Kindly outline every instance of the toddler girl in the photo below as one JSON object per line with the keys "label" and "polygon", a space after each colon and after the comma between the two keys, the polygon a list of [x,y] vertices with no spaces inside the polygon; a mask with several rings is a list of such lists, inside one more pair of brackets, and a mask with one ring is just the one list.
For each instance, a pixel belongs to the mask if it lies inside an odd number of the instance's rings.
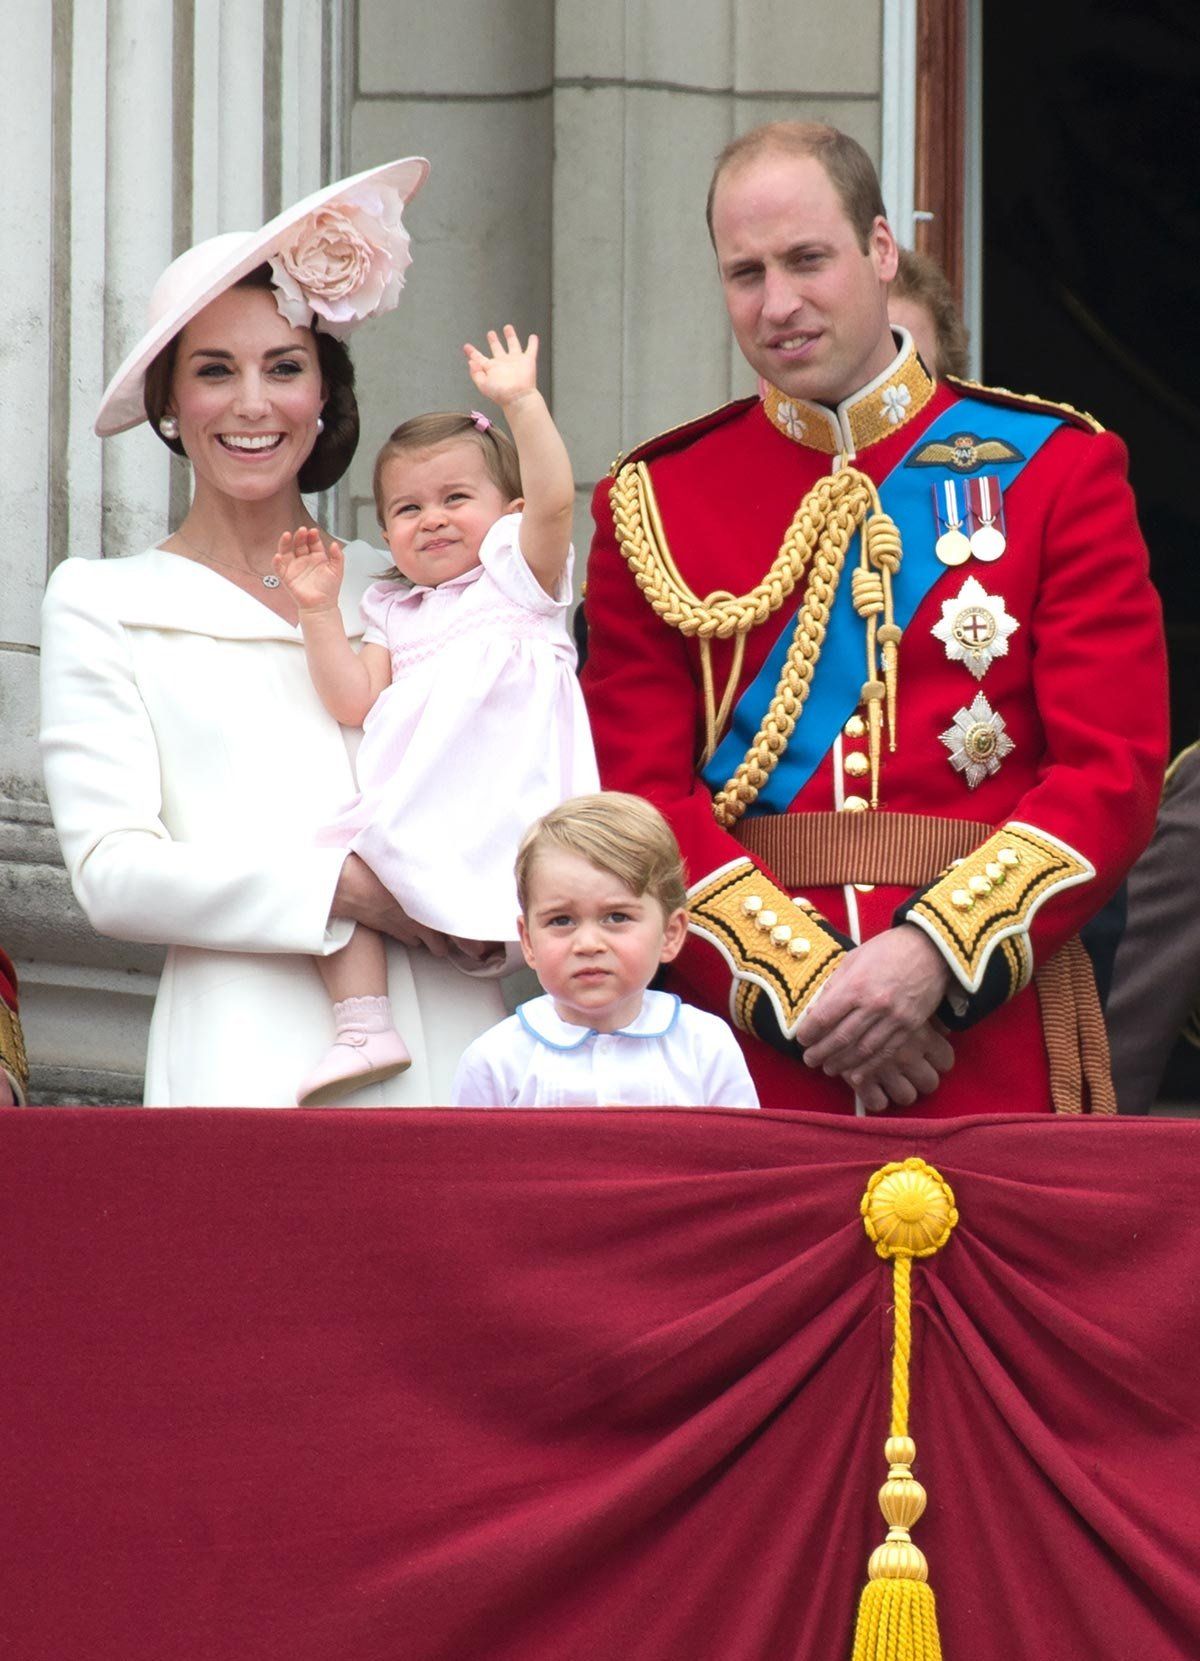
{"label": "toddler girl", "polygon": [[759,1106],[746,1064],[731,1029],[720,1018],[686,1005],[672,994],[646,989],[660,964],[673,960],[684,943],[687,927],[685,880],[679,848],[668,825],[655,808],[639,797],[609,791],[566,801],[535,823],[521,842],[516,865],[520,939],[526,960],[546,991],[472,1043],[461,1060],[452,1091],[455,1106]]}
{"label": "toddler girl", "polygon": [[[320,840],[355,851],[384,883],[414,925],[450,940],[450,952],[467,972],[503,972],[518,910],[511,863],[529,814],[596,785],[595,762],[566,622],[571,599],[573,477],[565,448],[536,384],[537,336],[523,348],[509,325],[503,342],[489,330],[490,356],[464,346],[471,378],[505,413],[517,448],[483,415],[431,414],[398,426],[376,460],[374,482],[377,513],[396,568],[363,596],[364,644],[357,654],[348,640],[338,605],[343,556],[337,542],[326,548],[318,531],[304,528],[281,538],[274,568],[295,599],[313,682],[327,709],[343,724],[364,727],[356,768],[360,792]],[[342,951],[316,961],[334,1004],[335,1044],[299,1087],[300,1105],[320,1105],[407,1068],[410,1056],[391,1019],[383,938],[359,925]]]}

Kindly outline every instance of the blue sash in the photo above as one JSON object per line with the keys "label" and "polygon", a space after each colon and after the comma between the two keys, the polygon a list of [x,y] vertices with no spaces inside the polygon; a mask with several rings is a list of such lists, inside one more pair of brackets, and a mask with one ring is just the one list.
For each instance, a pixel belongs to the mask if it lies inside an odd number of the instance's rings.
{"label": "blue sash", "polygon": [[[1020,459],[1006,462],[988,461],[971,470],[997,476],[1005,493],[1026,464],[1063,422],[1057,415],[961,399],[931,424],[878,488],[883,507],[899,528],[903,553],[899,572],[892,582],[895,623],[905,629],[932,586],[949,571],[935,556],[936,528],[932,487],[947,479],[962,480],[965,475],[945,466],[910,465],[912,457],[932,442],[946,442],[968,429],[1004,441],[1017,450]],[[852,606],[850,574],[859,561],[859,532],[848,548],[817,669],[789,745],[748,814],[784,813],[824,759],[846,719],[857,708],[866,674],[864,623]],[[791,623],[782,630],[760,670],[734,706],[730,728],[701,775],[712,792],[721,789],[741,764],[775,692],[795,631]]]}

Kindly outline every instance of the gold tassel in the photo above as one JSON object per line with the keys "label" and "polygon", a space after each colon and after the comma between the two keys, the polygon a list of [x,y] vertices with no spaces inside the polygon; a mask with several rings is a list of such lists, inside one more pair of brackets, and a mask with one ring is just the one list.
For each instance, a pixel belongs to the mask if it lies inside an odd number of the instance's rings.
{"label": "gold tassel", "polygon": [[868,1583],[861,1594],[852,1661],[942,1661],[934,1598],[924,1554],[912,1543],[909,1531],[925,1510],[926,1490],[911,1474],[917,1448],[908,1434],[909,1368],[911,1353],[911,1275],[913,1258],[931,1256],[947,1242],[958,1219],[952,1190],[935,1169],[916,1157],[884,1166],[871,1177],[860,1207],[865,1227],[879,1256],[893,1260],[894,1318],[891,1430],[884,1449],[890,1473],[879,1493],[879,1504],[888,1527],[887,1540],[872,1553],[868,1567]]}
{"label": "gold tassel", "polygon": [[863,684],[859,697],[866,710],[868,726],[868,748],[870,767],[870,803],[872,808],[878,808],[881,764],[881,731],[883,718],[882,711],[886,688],[884,682],[874,679]]}
{"label": "gold tassel", "polygon": [[901,564],[902,550],[898,527],[877,503],[875,513],[865,526],[863,538],[870,565],[881,574],[884,622],[877,629],[876,637],[882,652],[883,675],[886,684],[888,747],[893,754],[896,748],[896,707],[898,676],[898,648],[902,632],[894,621],[892,582]]}

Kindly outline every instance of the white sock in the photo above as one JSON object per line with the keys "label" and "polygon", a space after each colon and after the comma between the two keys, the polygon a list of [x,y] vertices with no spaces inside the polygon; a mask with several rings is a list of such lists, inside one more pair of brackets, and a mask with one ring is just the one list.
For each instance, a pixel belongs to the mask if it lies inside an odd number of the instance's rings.
{"label": "white sock", "polygon": [[349,1028],[367,1032],[386,1032],[394,1026],[389,997],[385,996],[356,996],[333,1002],[333,1015],[336,1033]]}

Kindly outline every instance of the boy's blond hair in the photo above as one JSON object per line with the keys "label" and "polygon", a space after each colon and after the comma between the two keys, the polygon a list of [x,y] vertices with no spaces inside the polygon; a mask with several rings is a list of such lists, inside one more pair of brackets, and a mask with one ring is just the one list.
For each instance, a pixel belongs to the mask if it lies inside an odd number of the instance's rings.
{"label": "boy's blond hair", "polygon": [[637,896],[650,895],[660,904],[666,917],[686,907],[686,876],[678,842],[662,814],[642,797],[611,791],[571,798],[535,822],[524,835],[517,855],[515,871],[520,910],[526,914],[533,866],[539,853],[556,848],[575,854],[621,881]]}

